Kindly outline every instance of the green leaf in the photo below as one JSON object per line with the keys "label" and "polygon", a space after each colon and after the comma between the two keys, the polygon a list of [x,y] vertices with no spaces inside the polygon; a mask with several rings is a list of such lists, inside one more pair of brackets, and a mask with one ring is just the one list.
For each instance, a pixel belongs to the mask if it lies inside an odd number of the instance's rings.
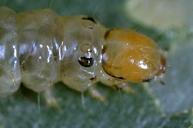
{"label": "green leaf", "polygon": [[8,6],[18,12],[28,10],[40,8],[51,8],[61,15],[75,15],[82,14],[89,15],[96,18],[101,23],[109,27],[118,27],[131,28],[143,32],[152,37],[158,42],[160,46],[168,49],[168,70],[164,78],[166,85],[164,86],[159,85],[159,82],[151,82],[149,86],[139,85],[131,85],[131,87],[135,93],[126,93],[119,90],[113,90],[99,83],[98,88],[107,98],[108,102],[106,104],[93,99],[85,93],[84,95],[67,88],[66,86],[60,83],[57,84],[54,89],[54,93],[59,102],[60,109],[54,109],[47,106],[41,94],[34,93],[22,87],[16,94],[0,99],[0,128],[25,128],[29,127],[38,128],[107,128],[183,128],[193,128],[193,113],[192,115],[193,99],[192,95],[193,89],[193,67],[192,69],[193,61],[192,57],[193,53],[193,41],[187,39],[183,35],[183,41],[176,33],[175,39],[168,38],[168,33],[159,32],[154,28],[149,28],[138,23],[128,17],[124,9],[125,0],[106,0],[102,1],[94,0],[91,1],[87,0],[36,0],[1,0],[0,5]]}

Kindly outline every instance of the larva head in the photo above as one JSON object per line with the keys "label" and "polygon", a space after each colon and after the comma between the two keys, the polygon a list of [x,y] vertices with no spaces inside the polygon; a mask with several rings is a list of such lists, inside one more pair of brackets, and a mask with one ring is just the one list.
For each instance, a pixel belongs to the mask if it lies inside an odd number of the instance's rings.
{"label": "larva head", "polygon": [[109,75],[116,78],[136,83],[138,83],[150,80],[156,77],[157,76],[159,76],[165,72],[165,59],[160,50],[153,40],[143,35],[133,31],[118,29],[113,29],[108,31],[107,31],[105,35],[105,41],[103,50],[102,55],[102,66],[105,72]]}

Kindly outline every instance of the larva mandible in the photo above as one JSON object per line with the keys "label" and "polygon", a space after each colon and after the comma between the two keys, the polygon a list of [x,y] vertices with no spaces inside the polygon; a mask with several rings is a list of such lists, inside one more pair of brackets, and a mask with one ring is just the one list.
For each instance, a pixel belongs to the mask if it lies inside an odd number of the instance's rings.
{"label": "larva mandible", "polygon": [[21,82],[23,82],[26,87],[36,92],[45,92],[48,101],[52,101],[51,88],[56,81],[61,81],[71,88],[80,92],[89,91],[93,97],[103,100],[103,96],[94,88],[97,81],[99,81],[111,87],[116,86],[120,88],[127,88],[127,82],[140,83],[156,78],[158,78],[166,71],[165,59],[159,47],[149,38],[139,33],[130,30],[122,29],[110,29],[106,28],[90,17],[84,16],[58,16],[56,13],[49,9],[42,9],[31,11],[17,13],[10,9],[5,7],[0,7],[0,96],[8,95],[13,93],[18,90]]}

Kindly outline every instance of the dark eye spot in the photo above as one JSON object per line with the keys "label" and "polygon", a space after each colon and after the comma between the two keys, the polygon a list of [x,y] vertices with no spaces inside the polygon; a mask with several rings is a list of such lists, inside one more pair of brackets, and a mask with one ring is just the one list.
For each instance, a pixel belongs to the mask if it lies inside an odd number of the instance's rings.
{"label": "dark eye spot", "polygon": [[94,63],[94,59],[93,58],[81,57],[78,59],[79,64],[85,67],[91,67]]}
{"label": "dark eye spot", "polygon": [[81,19],[86,20],[87,20],[91,21],[96,24],[96,22],[94,18],[87,16],[89,17],[84,17]]}

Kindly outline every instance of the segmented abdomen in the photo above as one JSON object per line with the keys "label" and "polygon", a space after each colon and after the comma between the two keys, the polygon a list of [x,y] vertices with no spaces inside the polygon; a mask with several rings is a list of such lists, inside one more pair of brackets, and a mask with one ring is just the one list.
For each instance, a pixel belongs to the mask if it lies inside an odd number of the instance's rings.
{"label": "segmented abdomen", "polygon": [[16,91],[20,85],[21,81],[25,83],[29,88],[37,92],[43,90],[52,83],[57,80],[57,70],[59,55],[57,47],[61,46],[57,42],[56,33],[56,22],[57,15],[53,12],[47,9],[39,11],[27,12],[17,14],[12,10],[1,6],[0,11],[0,95],[9,94]]}

